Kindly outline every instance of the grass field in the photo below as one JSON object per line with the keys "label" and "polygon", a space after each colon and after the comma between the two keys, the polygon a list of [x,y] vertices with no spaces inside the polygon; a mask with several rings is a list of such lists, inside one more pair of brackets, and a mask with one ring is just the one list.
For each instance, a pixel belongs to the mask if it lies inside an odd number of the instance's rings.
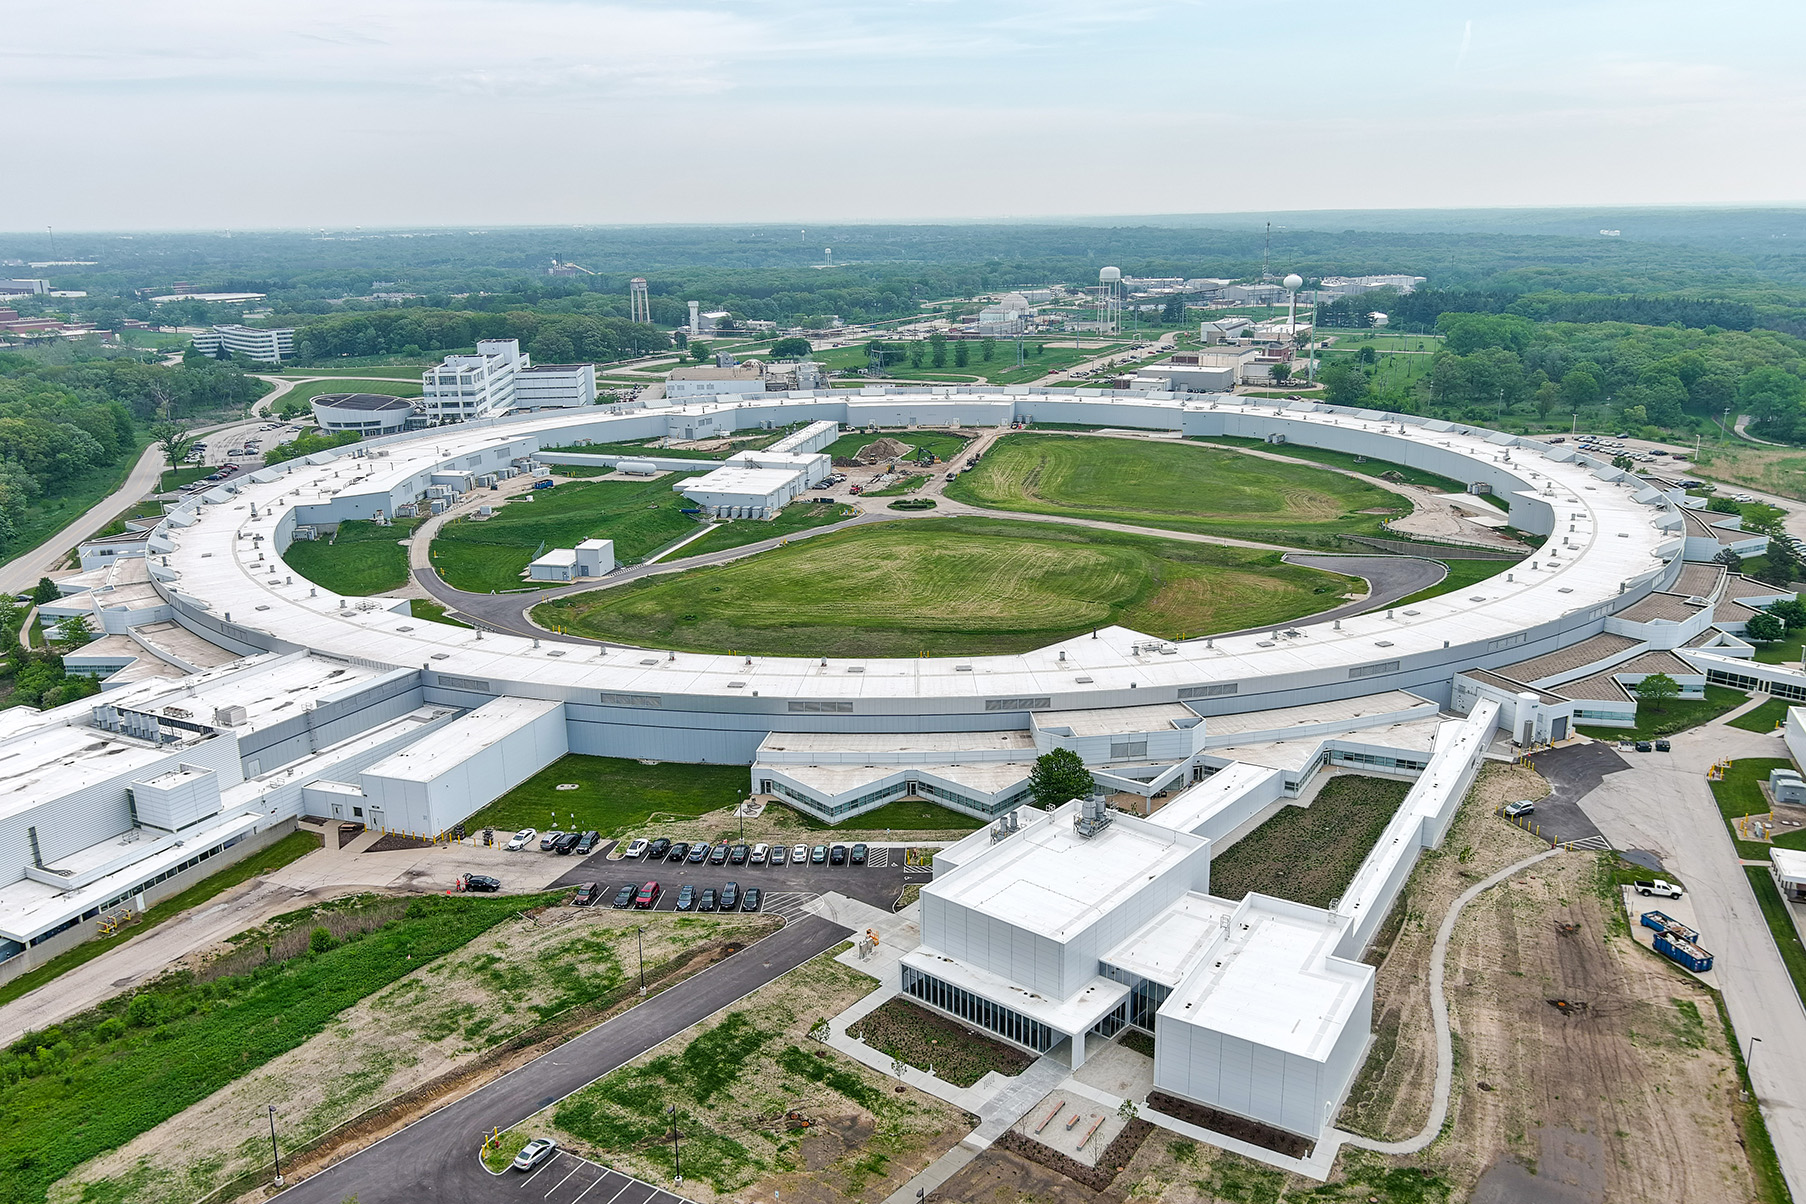
{"label": "grass field", "polygon": [[1211,444],[1256,449],[1267,453],[1358,472],[1372,476],[1396,473],[1403,483],[1431,488],[1441,492],[1465,493],[1466,487],[1464,483],[1417,468],[1376,459],[1359,457],[1351,453],[1292,444],[1272,445],[1260,440],[1225,436],[1213,437],[1197,437],[1193,441]]}
{"label": "grass field", "polygon": [[158,492],[168,492],[176,490],[187,484],[210,475],[217,470],[215,466],[197,465],[167,469],[161,476],[158,487]]}
{"label": "grass field", "polygon": [[413,599],[410,603],[410,614],[415,618],[470,629],[472,625],[448,616],[446,606],[436,602],[422,599]]}
{"label": "grass field", "polygon": [[[468,832],[492,826],[498,833],[528,827],[597,830],[607,837],[626,834],[658,814],[693,817],[734,804],[747,797],[750,783],[746,766],[663,763],[648,765],[636,760],[572,755],[565,756],[482,809],[465,823]],[[576,784],[577,790],[557,791],[559,784]]]}
{"label": "grass field", "polygon": [[131,449],[122,453],[117,463],[88,469],[58,482],[54,493],[39,497],[26,504],[16,519],[16,533],[5,545],[4,555],[0,555],[0,564],[6,563],[17,556],[42,544],[118,488],[136,465],[148,441],[147,434],[138,432]]}
{"label": "grass field", "polygon": [[[1794,766],[1789,758],[1741,758],[1734,761],[1721,779],[1709,783],[1718,807],[1741,857],[1750,860],[1766,860],[1770,846],[1760,841],[1745,840],[1739,837],[1736,821],[1746,816],[1768,814],[1772,808],[1761,787],[1772,770]],[[1792,849],[1806,849],[1806,830],[1783,832],[1774,838],[1773,844]]]}
{"label": "grass field", "polygon": [[1393,493],[1303,464],[1295,467],[1200,445],[1034,433],[1011,434],[995,443],[978,468],[947,487],[949,498],[995,509],[1069,515],[1302,546],[1334,545],[1342,534],[1378,534],[1382,517],[1408,512],[1408,503]]}
{"label": "grass field", "polygon": [[298,573],[318,585],[344,595],[365,596],[401,588],[410,580],[408,548],[398,542],[408,537],[420,521],[402,519],[387,527],[361,520],[342,522],[334,538],[292,542],[284,556],[285,562]]}
{"label": "grass field", "polygon": [[443,526],[431,547],[432,562],[452,587],[476,593],[521,588],[523,570],[544,549],[573,547],[586,538],[613,539],[617,564],[633,564],[694,529],[695,520],[680,511],[691,504],[671,488],[685,476],[666,476],[649,481],[564,483],[552,489],[521,495],[499,508],[493,517],[480,522],[465,516]]}
{"label": "grass field", "polygon": [[1706,685],[1704,700],[1671,699],[1662,704],[1659,710],[1646,703],[1639,704],[1636,727],[1627,729],[1577,725],[1578,732],[1596,740],[1647,740],[1676,733],[1709,721],[1749,701],[1749,697],[1745,692],[1728,687]]}
{"label": "grass field", "polygon": [[1728,722],[1728,726],[1759,733],[1773,732],[1784,722],[1788,709],[1799,704],[1790,700],[1781,698],[1772,698]]}
{"label": "grass field", "polygon": [[1439,583],[1397,601],[1392,606],[1402,606],[1465,588],[1487,579],[1509,568],[1509,562],[1482,560],[1450,559],[1438,561],[1449,570],[1448,575]]}
{"label": "grass field", "polygon": [[137,922],[115,936],[91,940],[0,986],[0,1005],[8,1003],[120,944],[130,940],[253,877],[288,864],[322,847],[322,839],[314,830],[301,829],[206,878],[145,911]]}
{"label": "grass field", "polygon": [[1324,908],[1342,894],[1410,789],[1410,782],[1354,775],[1340,775],[1325,783],[1308,808],[1289,806],[1211,861],[1211,894],[1237,901],[1253,891]]}
{"label": "grass field", "polygon": [[1115,622],[1170,639],[1287,621],[1324,609],[1353,586],[1350,579],[1279,563],[1279,554],[1028,522],[959,517],[874,525],[823,535],[740,562],[549,601],[534,610],[535,620],[550,628],[655,647],[784,655],[847,656],[982,655],[1023,651]]}
{"label": "grass field", "polygon": [[[0,1132],[0,1201],[43,1201],[51,1184],[90,1157],[115,1148],[324,1029],[345,1008],[545,897],[424,897],[405,904],[406,914],[354,939],[332,940],[322,948],[262,964],[247,972],[206,981],[184,974],[168,976],[38,1034],[26,1035],[7,1049],[0,1105],[9,1120]],[[313,923],[318,910],[310,907],[288,918],[302,927]],[[354,901],[333,905],[340,915],[360,905]]]}
{"label": "grass field", "polygon": [[773,519],[739,519],[717,524],[711,532],[684,546],[677,559],[739,547],[775,538],[783,538],[798,532],[832,524],[855,516],[855,512],[842,504],[822,505],[798,500],[787,506]]}
{"label": "grass field", "polygon": [[853,458],[860,449],[881,439],[890,438],[910,447],[910,455],[925,449],[945,461],[959,454],[970,440],[965,437],[947,432],[913,430],[880,431],[876,433],[859,432],[843,435],[821,452],[837,460]]}

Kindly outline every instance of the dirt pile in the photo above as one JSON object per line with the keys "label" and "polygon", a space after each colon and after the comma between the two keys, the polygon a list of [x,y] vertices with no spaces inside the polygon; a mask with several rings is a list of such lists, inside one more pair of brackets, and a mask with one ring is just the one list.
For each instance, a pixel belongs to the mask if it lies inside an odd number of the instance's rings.
{"label": "dirt pile", "polygon": [[855,459],[859,462],[869,464],[892,460],[901,457],[911,450],[911,446],[889,437],[884,437],[863,447],[857,453]]}

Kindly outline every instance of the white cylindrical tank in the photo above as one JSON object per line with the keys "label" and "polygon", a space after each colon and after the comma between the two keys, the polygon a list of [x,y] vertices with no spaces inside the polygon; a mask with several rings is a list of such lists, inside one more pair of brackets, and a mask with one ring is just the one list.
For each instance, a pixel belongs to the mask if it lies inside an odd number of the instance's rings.
{"label": "white cylindrical tank", "polygon": [[659,471],[653,462],[645,460],[630,460],[624,459],[617,462],[616,466],[617,470],[624,473],[640,475],[652,475]]}
{"label": "white cylindrical tank", "polygon": [[1283,285],[1286,290],[1290,292],[1296,292],[1303,286],[1303,281],[1302,277],[1295,273],[1286,275],[1283,281]]}
{"label": "white cylindrical tank", "polygon": [[1119,281],[1122,275],[1120,269],[1114,266],[1106,266],[1100,270],[1099,275],[1100,283],[1107,283]]}

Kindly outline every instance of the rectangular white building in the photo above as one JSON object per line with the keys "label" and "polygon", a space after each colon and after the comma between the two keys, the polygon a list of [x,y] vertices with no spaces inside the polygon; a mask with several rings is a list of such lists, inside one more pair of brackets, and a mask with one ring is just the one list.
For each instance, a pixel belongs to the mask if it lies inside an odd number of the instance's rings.
{"label": "rectangular white building", "polygon": [[263,329],[234,324],[215,325],[208,331],[192,336],[193,348],[205,354],[216,355],[222,350],[261,362],[275,363],[294,355],[293,328]]}
{"label": "rectangular white building", "polygon": [[666,377],[665,394],[668,399],[680,402],[686,400],[732,394],[748,394],[767,392],[766,382],[761,368],[756,365],[738,365],[731,367],[696,367],[675,369]]}
{"label": "rectangular white building", "polygon": [[423,412],[430,423],[449,423],[498,416],[515,408],[517,374],[531,367],[530,357],[521,351],[517,340],[480,340],[475,355],[447,355],[439,366],[427,370],[422,374]]}
{"label": "rectangular white building", "polygon": [[594,364],[572,364],[568,365],[544,365],[526,368],[516,372],[513,409],[517,411],[584,406],[594,404],[597,396]]}

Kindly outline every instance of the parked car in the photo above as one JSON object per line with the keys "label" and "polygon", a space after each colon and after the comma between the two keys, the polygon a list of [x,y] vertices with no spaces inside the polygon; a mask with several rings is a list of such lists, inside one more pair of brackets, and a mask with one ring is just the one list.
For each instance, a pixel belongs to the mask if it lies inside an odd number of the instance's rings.
{"label": "parked car", "polygon": [[580,833],[571,832],[561,835],[554,845],[553,850],[557,855],[569,855],[576,847],[582,838]]}
{"label": "parked car", "polygon": [[485,875],[468,875],[466,879],[466,890],[484,893],[493,893],[501,890],[501,884],[499,880],[493,877]]}
{"label": "parked car", "polygon": [[1669,740],[1665,739],[1659,739],[1654,742],[1656,751],[1665,752],[1670,752],[1672,747]]}
{"label": "parked car", "polygon": [[746,889],[740,909],[744,912],[757,912],[761,909],[762,897],[762,891],[756,887]]}
{"label": "parked car", "polygon": [[824,845],[816,845],[809,852],[809,862],[815,866],[827,863],[829,852],[828,847]]}
{"label": "parked car", "polygon": [[784,866],[788,859],[788,850],[786,846],[775,845],[770,848],[768,856],[768,864],[774,866]]}
{"label": "parked car", "polygon": [[750,846],[743,843],[733,846],[730,856],[731,863],[735,865],[743,865],[747,863],[751,852]]}
{"label": "parked car", "polygon": [[594,882],[580,884],[572,900],[572,906],[588,906],[593,904],[599,895],[599,885]]}
{"label": "parked car", "polygon": [[593,851],[599,840],[599,833],[593,830],[583,832],[574,849],[577,854],[586,855]]}
{"label": "parked car", "polygon": [[842,866],[846,864],[848,857],[848,850],[846,845],[836,844],[831,847],[829,859],[830,864],[834,866]]}
{"label": "parked car", "polygon": [[696,887],[692,884],[685,884],[680,890],[674,909],[679,912],[687,912],[694,909],[696,902]]}
{"label": "parked car", "polygon": [[632,905],[640,888],[630,883],[619,888],[613,900],[613,906],[617,909],[625,909]]}
{"label": "parked car", "polygon": [[1658,879],[1654,880],[1635,880],[1632,885],[1639,895],[1646,896],[1657,896],[1674,899],[1682,897],[1683,891],[1679,886],[1665,880]]}
{"label": "parked car", "polygon": [[850,852],[850,861],[852,865],[861,866],[867,864],[869,850],[867,845],[863,843],[852,845]]}
{"label": "parked car", "polygon": [[794,864],[807,864],[810,857],[810,849],[807,845],[797,844],[790,850],[790,861]]}
{"label": "parked car", "polygon": [[697,906],[698,912],[714,912],[717,907],[718,894],[715,888],[704,888],[701,892]]}
{"label": "parked car", "polygon": [[676,863],[683,863],[690,854],[691,846],[686,842],[679,842],[673,844],[668,851],[667,860]]}
{"label": "parked car", "polygon": [[708,861],[710,865],[718,866],[726,864],[730,854],[730,847],[725,842],[715,846],[708,856]]}
{"label": "parked car", "polygon": [[763,843],[753,845],[750,856],[750,863],[757,865],[763,865],[769,861],[770,845]]}
{"label": "parked car", "polygon": [[512,1164],[514,1169],[522,1171],[531,1171],[550,1159],[556,1154],[558,1147],[556,1142],[547,1138],[536,1138],[525,1145],[516,1156]]}
{"label": "parked car", "polygon": [[647,859],[652,861],[663,860],[670,851],[672,843],[669,838],[660,838],[653,840],[646,853]]}
{"label": "parked car", "polygon": [[561,831],[553,830],[543,834],[540,841],[540,851],[551,851],[559,839],[565,834]]}
{"label": "parked car", "polygon": [[650,842],[644,838],[637,838],[630,842],[625,851],[624,856],[629,859],[636,859],[645,856],[650,846]]}
{"label": "parked car", "polygon": [[711,846],[706,843],[699,843],[691,847],[688,857],[688,864],[700,864],[707,861],[711,853]]}
{"label": "parked car", "polygon": [[740,889],[737,882],[728,881],[722,889],[719,897],[718,906],[721,911],[732,911],[737,909],[740,899]]}
{"label": "parked car", "polygon": [[1506,805],[1503,809],[1503,814],[1509,818],[1517,818],[1534,813],[1535,805],[1531,800],[1518,800]]}
{"label": "parked car", "polygon": [[1640,752],[1648,752],[1653,751],[1653,744],[1649,741],[1638,741],[1635,745],[1635,751]]}
{"label": "parked car", "polygon": [[633,903],[636,909],[647,910],[653,909],[661,892],[661,885],[656,881],[648,881],[639,890]]}
{"label": "parked car", "polygon": [[536,829],[530,827],[519,830],[507,843],[504,847],[505,851],[520,851],[526,848],[538,835]]}

